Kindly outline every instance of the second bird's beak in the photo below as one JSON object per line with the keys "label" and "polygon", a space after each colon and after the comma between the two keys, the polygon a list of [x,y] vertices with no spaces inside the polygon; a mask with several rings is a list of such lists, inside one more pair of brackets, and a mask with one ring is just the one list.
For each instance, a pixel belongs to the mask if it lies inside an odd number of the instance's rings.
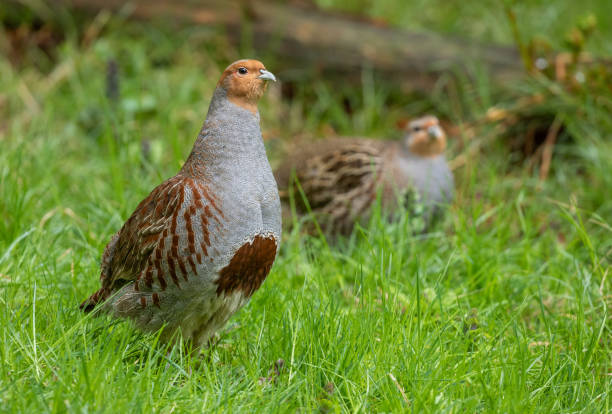
{"label": "second bird's beak", "polygon": [[276,81],[276,78],[274,74],[264,69],[260,69],[261,76],[258,76],[258,79],[267,80]]}
{"label": "second bird's beak", "polygon": [[430,139],[438,139],[443,138],[444,134],[442,130],[439,126],[435,125],[434,126],[430,126],[427,130]]}

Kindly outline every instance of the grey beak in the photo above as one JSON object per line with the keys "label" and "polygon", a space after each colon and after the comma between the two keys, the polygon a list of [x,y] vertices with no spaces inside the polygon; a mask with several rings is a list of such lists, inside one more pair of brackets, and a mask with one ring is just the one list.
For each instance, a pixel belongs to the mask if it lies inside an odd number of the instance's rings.
{"label": "grey beak", "polygon": [[430,126],[427,131],[430,138],[433,139],[438,139],[443,138],[444,134],[442,130],[438,125],[433,125],[435,126]]}
{"label": "grey beak", "polygon": [[266,80],[276,81],[276,78],[274,74],[264,69],[260,69],[261,76],[258,76],[259,79]]}

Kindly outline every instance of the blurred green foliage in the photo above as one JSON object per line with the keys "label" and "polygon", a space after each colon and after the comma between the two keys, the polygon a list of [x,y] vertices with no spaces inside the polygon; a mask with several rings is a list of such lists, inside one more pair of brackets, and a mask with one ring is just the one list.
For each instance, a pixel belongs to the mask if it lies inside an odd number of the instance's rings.
{"label": "blurred green foliage", "polygon": [[[612,150],[611,95],[607,66],[580,61],[585,50],[603,58],[609,57],[610,1],[500,2],[485,1],[333,2],[320,0],[320,4],[364,12],[398,26],[433,30],[485,41],[515,42],[505,5],[515,14],[518,37],[531,58],[546,57],[550,66],[519,81],[496,86],[485,71],[443,75],[428,93],[405,93],[366,68],[358,84],[339,84],[318,78],[295,84],[290,97],[278,85],[269,90],[260,107],[263,131],[270,149],[289,145],[297,134],[311,137],[341,134],[400,137],[396,122],[430,110],[443,118],[452,136],[448,156],[455,164],[456,198],[447,215],[427,233],[414,235],[411,215],[389,224],[378,206],[371,222],[335,244],[302,233],[302,218],[287,229],[280,255],[266,283],[246,308],[230,321],[217,347],[198,358],[158,344],[155,335],[140,335],[129,324],[82,316],[76,305],[96,287],[100,254],[106,242],[149,191],[181,166],[201,125],[221,69],[241,54],[240,48],[229,46],[223,33],[209,28],[135,22],[102,13],[95,18],[37,7],[26,23],[17,23],[8,11],[0,39],[0,244],[0,412],[161,412],[244,411],[287,412],[610,412],[610,291],[612,248]],[[542,126],[544,140],[556,120],[562,124],[546,180],[539,179],[540,157],[509,150],[511,140],[525,140],[533,126]],[[570,53],[565,77],[559,80],[554,62],[558,51]],[[15,61],[14,35],[23,49]]]}

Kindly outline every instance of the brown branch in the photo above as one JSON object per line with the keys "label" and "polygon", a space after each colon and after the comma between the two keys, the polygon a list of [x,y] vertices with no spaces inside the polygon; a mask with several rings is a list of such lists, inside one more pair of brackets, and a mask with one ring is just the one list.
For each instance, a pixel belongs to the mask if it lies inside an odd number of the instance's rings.
{"label": "brown branch", "polygon": [[539,177],[541,181],[545,181],[548,176],[549,172],[555,143],[562,125],[562,123],[558,117],[553,121],[550,127],[547,134],[545,141],[542,145],[542,158]]}

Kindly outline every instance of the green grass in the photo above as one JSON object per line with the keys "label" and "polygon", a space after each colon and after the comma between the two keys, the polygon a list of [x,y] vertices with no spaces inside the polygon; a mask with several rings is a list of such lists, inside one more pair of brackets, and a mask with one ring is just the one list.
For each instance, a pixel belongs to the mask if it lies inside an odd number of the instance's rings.
{"label": "green grass", "polygon": [[[502,139],[489,140],[480,153],[466,152],[468,163],[456,171],[456,199],[447,215],[427,234],[411,235],[408,217],[388,225],[378,215],[348,238],[330,246],[319,238],[302,235],[298,226],[286,231],[279,256],[265,284],[223,330],[219,345],[198,360],[157,343],[157,335],[142,335],[127,323],[81,315],[77,305],[98,286],[99,261],[104,245],[140,201],[161,180],[174,174],[187,156],[204,116],[221,66],[236,55],[233,51],[215,52],[216,36],[191,29],[163,30],[111,19],[103,34],[86,47],[70,36],[57,50],[57,60],[42,72],[32,60],[17,68],[0,56],[0,359],[0,412],[197,412],[206,411],[309,412],[609,412],[612,375],[611,297],[612,207],[612,127],[609,120],[610,93],[561,95],[549,108],[560,117],[575,140],[563,140],[555,149],[551,174],[543,184],[525,164],[511,158]],[[482,116],[490,105],[509,103],[482,78],[464,85],[451,99],[440,88],[426,100],[401,107],[391,99],[392,87],[364,72],[364,90],[344,92],[355,105],[351,116],[342,111],[344,96],[322,81],[301,85],[295,102],[282,101],[278,89],[271,89],[260,107],[265,136],[290,138],[296,132],[316,134],[331,127],[340,132],[396,137],[395,119],[428,107],[460,125]],[[105,64],[112,57],[121,67],[121,99],[111,102],[104,95]],[[464,152],[453,139],[448,156],[452,158]],[[145,139],[151,148],[148,158],[140,150]],[[530,91],[543,85],[522,84],[515,87]],[[273,364],[281,358],[285,363],[276,376]]]}

